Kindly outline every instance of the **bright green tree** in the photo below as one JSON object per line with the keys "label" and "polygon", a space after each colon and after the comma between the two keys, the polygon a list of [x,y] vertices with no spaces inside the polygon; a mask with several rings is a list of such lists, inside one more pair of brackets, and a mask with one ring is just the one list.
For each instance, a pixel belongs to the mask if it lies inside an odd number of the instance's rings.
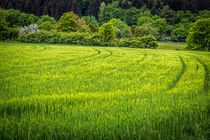
{"label": "bright green tree", "polygon": [[63,14],[58,22],[57,29],[58,31],[69,32],[77,32],[75,31],[84,32],[88,32],[90,31],[87,25],[86,25],[84,20],[79,18],[80,17],[73,12],[68,12],[70,13],[65,13]]}
{"label": "bright green tree", "polygon": [[157,40],[162,40],[163,35],[166,33],[167,25],[167,23],[165,19],[163,18],[158,17],[160,16],[155,16],[151,17],[143,16],[144,17],[140,17],[137,22],[138,27],[139,26],[143,26],[149,29],[152,34],[156,37],[159,39]]}
{"label": "bright green tree", "polygon": [[153,24],[155,22],[151,17],[143,16],[139,18],[138,17],[137,24],[139,26],[141,26],[145,24]]}
{"label": "bright green tree", "polygon": [[181,42],[185,42],[187,36],[189,31],[188,32],[188,28],[187,30],[183,25],[179,27],[174,29],[171,33],[171,37],[172,41]]}
{"label": "bright green tree", "polygon": [[60,31],[67,32],[74,32],[78,30],[78,25],[77,27],[79,17],[75,14],[72,12],[68,12],[70,13],[64,13],[61,17],[58,24],[58,28]]}
{"label": "bright green tree", "polygon": [[200,19],[191,25],[191,27],[189,31],[189,33],[186,40],[187,44],[187,48],[190,49],[201,49],[210,50],[210,18],[206,18],[208,19]]}
{"label": "bright green tree", "polygon": [[150,33],[149,29],[142,26],[139,26],[133,25],[129,28],[131,28],[132,33],[134,37],[141,37],[147,35],[151,34]]}
{"label": "bright green tree", "polygon": [[158,30],[158,31],[161,36],[166,32],[167,24],[166,20],[163,18],[159,18],[157,19],[153,22],[153,26],[159,29]]}
{"label": "bright green tree", "polygon": [[97,30],[99,28],[99,24],[97,20],[96,20],[94,16],[83,16],[82,19],[84,20],[87,25],[92,24]]}
{"label": "bright green tree", "polygon": [[54,30],[55,30],[55,25],[53,25],[50,21],[46,21],[42,23],[39,27],[41,29],[49,31]]}
{"label": "bright green tree", "polygon": [[56,21],[54,17],[51,17],[47,15],[45,15],[41,16],[42,17],[38,20],[38,24],[41,24],[47,21],[51,23],[52,24],[56,24]]}
{"label": "bright green tree", "polygon": [[127,25],[119,19],[116,19],[114,18],[109,21],[109,22],[113,24],[114,27],[118,30],[119,30],[119,34],[120,33],[118,37],[130,37],[132,34],[130,29],[128,25]]}
{"label": "bright green tree", "polygon": [[110,41],[115,39],[116,37],[115,30],[113,24],[109,22],[110,23],[104,23],[99,29],[99,35],[103,37],[105,41]]}
{"label": "bright green tree", "polygon": [[0,40],[4,40],[3,41],[7,39],[13,39],[17,38],[18,34],[18,30],[14,28],[8,27],[9,26],[9,22],[8,24],[6,17],[7,17],[7,11],[6,11],[2,9],[0,9]]}
{"label": "bright green tree", "polygon": [[105,9],[106,4],[105,6],[105,2],[102,2],[100,7],[99,10],[98,19],[101,23],[104,19],[104,15]]}

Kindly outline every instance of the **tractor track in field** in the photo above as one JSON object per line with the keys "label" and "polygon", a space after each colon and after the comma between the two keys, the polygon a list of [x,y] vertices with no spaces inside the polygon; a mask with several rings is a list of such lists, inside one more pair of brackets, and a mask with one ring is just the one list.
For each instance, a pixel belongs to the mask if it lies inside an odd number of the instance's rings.
{"label": "tractor track in field", "polygon": [[209,84],[209,73],[207,65],[204,63],[199,59],[194,56],[191,56],[200,63],[204,68],[205,73],[204,84],[204,89],[207,93],[209,89],[208,82]]}
{"label": "tractor track in field", "polygon": [[109,51],[109,54],[103,57],[104,59],[113,55],[113,52],[109,50],[105,49],[108,53]]}
{"label": "tractor track in field", "polygon": [[[106,49],[105,49],[107,52],[109,52],[109,54],[104,56],[100,56],[97,59],[94,59],[94,60],[100,60],[100,59],[104,59],[107,58],[113,55],[113,52]],[[69,63],[66,63],[66,64],[62,65],[62,68],[64,68],[69,66]],[[95,50],[98,51],[98,55],[100,55],[101,54],[101,51],[97,49],[94,49]],[[75,65],[81,64],[81,62],[79,62],[78,64]],[[85,57],[85,58],[90,58],[90,57]],[[77,60],[81,60],[81,59],[77,59]],[[84,58],[82,58],[83,60]],[[92,59],[90,60],[91,61]],[[75,61],[76,61],[76,60]]]}
{"label": "tractor track in field", "polygon": [[[120,70],[132,65],[138,62],[138,63],[142,62],[147,58],[147,54],[144,54],[144,57],[142,59],[138,60],[136,60],[136,61],[129,64],[125,66],[119,68],[115,68],[109,73],[105,75],[103,75],[98,79],[94,80],[94,82],[101,80],[102,78],[108,75],[110,75],[114,73],[118,70]],[[92,82],[91,81],[87,83],[86,86],[89,86]]]}
{"label": "tractor track in field", "polygon": [[70,59],[62,61],[60,61],[52,63],[45,63],[38,65],[32,66],[28,66],[30,67],[34,67],[47,66],[58,65],[59,64],[71,62],[84,59],[93,57],[101,54],[101,51],[97,49],[94,49],[97,53],[91,55],[78,58],[74,59]]}
{"label": "tractor track in field", "polygon": [[178,55],[179,58],[182,64],[182,70],[181,71],[176,78],[168,88],[168,90],[172,90],[174,87],[175,89],[175,87],[180,80],[186,70],[186,65],[184,59],[180,56]]}
{"label": "tractor track in field", "polygon": [[[68,60],[62,61],[51,63],[44,63],[39,65],[29,66],[24,66],[27,67],[31,67],[29,68],[36,67],[40,67],[45,66],[43,67],[50,66],[54,66],[59,67],[59,66],[60,64],[61,66],[60,65],[61,68],[65,68],[69,66],[70,64],[70,62],[74,62],[78,61],[78,64],[76,62],[76,65],[80,64],[81,64],[81,61],[78,60],[83,60],[87,58],[91,58],[99,55],[101,55],[102,51],[98,49],[93,48],[93,51],[94,49],[97,53],[91,55],[78,58],[74,59],[70,59]],[[113,55],[113,52],[106,49],[105,50],[110,53],[104,56],[100,56],[96,59],[93,59],[94,60],[106,59],[107,58]],[[92,58],[91,60],[90,60],[91,62]]]}
{"label": "tractor track in field", "polygon": [[[36,67],[45,66],[52,66],[61,64],[63,68],[64,67],[65,67],[69,66],[69,62],[72,62],[85,59],[88,58],[94,57],[100,55],[102,53],[101,50],[93,48],[95,49],[92,50],[96,50],[94,51],[98,52],[92,55],[82,57],[74,59],[70,59],[62,61],[61,61],[54,63],[46,63],[38,65],[36,65]],[[113,55],[113,52],[106,49],[107,52],[108,50],[109,54],[108,55],[101,57],[99,57],[100,60],[100,58],[104,59]]]}

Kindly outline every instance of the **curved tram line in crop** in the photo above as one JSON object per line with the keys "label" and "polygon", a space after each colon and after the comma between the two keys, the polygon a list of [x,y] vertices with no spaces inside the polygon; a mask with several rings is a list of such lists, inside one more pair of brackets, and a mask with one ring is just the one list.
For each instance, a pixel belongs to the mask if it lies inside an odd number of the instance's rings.
{"label": "curved tram line in crop", "polygon": [[181,56],[177,56],[180,58],[180,62],[182,63],[182,67],[181,71],[177,76],[175,80],[173,81],[171,85],[168,89],[169,90],[173,89],[179,81],[184,73],[186,69],[186,65],[182,57]]}
{"label": "curved tram line in crop", "polygon": [[[117,48],[66,46],[46,45],[16,43],[0,43],[0,78],[0,139],[165,139],[207,139],[208,135],[208,131],[209,83],[209,76],[210,58],[209,53],[205,52],[166,51],[156,50]],[[33,49],[29,49],[31,45]]]}

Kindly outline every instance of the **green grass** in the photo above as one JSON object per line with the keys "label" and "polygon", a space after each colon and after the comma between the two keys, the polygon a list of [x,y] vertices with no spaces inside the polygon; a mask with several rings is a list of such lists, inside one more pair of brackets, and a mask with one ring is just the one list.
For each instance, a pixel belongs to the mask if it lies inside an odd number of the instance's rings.
{"label": "green grass", "polygon": [[[166,50],[139,49],[106,47],[77,46],[17,43],[6,43],[0,42],[0,139],[98,139],[164,139],[207,139],[209,134],[209,85],[210,63],[210,53],[206,52]],[[170,48],[179,48],[178,44],[169,43]],[[162,44],[159,48],[164,48],[168,43],[159,43]]]}
{"label": "green grass", "polygon": [[178,43],[172,42],[158,42],[158,46],[159,45],[157,49],[170,50],[184,50],[186,46],[186,44],[184,43],[176,42]]}

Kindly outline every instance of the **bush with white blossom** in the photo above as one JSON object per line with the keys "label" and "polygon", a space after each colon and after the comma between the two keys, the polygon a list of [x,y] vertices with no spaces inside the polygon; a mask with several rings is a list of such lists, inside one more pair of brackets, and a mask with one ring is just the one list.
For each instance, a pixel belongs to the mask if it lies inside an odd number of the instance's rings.
{"label": "bush with white blossom", "polygon": [[32,33],[40,31],[39,26],[36,24],[32,24],[28,26],[26,26],[24,27],[19,29],[19,33],[20,35],[23,34]]}

